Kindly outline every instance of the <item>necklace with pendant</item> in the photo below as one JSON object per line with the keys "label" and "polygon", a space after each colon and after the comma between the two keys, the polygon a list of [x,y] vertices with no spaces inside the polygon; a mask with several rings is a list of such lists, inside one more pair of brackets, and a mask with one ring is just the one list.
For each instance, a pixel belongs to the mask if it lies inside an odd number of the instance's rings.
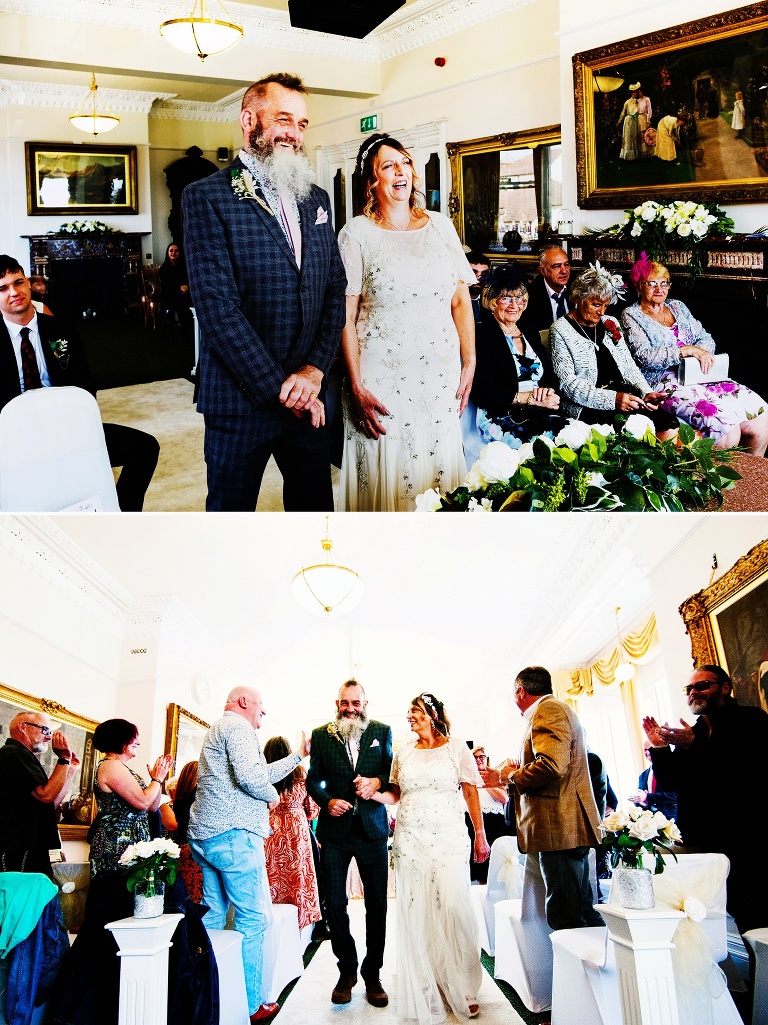
{"label": "necklace with pendant", "polygon": [[594,328],[592,337],[588,334],[586,328],[582,325],[575,318],[571,318],[573,322],[579,329],[584,336],[594,345],[595,349],[598,349],[597,332],[597,324]]}
{"label": "necklace with pendant", "polygon": [[413,220],[413,212],[411,212],[408,223],[405,228],[401,228],[395,225],[382,215],[381,216],[382,220],[387,224],[394,230],[399,231],[407,231],[410,227]]}

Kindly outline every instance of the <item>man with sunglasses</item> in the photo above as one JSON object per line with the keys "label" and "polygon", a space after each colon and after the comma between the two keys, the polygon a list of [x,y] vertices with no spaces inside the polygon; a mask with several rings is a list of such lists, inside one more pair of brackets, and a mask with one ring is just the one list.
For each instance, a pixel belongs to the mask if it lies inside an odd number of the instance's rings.
{"label": "man with sunglasses", "polygon": [[768,713],[755,706],[741,706],[732,695],[732,683],[727,673],[717,665],[704,665],[693,671],[684,689],[690,710],[697,720],[692,726],[682,719],[678,728],[658,724],[653,717],[644,717],[643,725],[650,747],[650,759],[660,790],[678,792],[678,824],[686,850],[724,853],[730,860],[727,907],[741,932],[768,925],[768,889],[764,884],[764,853],[749,833],[764,801],[764,786],[768,771]]}
{"label": "man with sunglasses", "polygon": [[[0,815],[0,870],[44,873],[52,878],[49,851],[61,848],[57,824],[57,809],[66,796],[71,782],[79,767],[80,761],[62,732],[52,730],[49,716],[33,711],[23,711],[14,716],[8,727],[9,736],[0,752],[0,793],[4,794]],[[57,761],[49,778],[39,759],[51,745]]]}

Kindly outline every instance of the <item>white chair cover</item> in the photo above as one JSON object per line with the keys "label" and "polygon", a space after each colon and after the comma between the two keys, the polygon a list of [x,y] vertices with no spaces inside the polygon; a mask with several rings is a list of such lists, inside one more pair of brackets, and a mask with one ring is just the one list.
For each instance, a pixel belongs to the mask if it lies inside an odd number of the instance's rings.
{"label": "white chair cover", "polygon": [[[727,956],[727,937],[725,907],[728,859],[722,854],[684,854],[675,860],[666,857],[664,873],[653,876],[656,907],[684,911],[688,916],[680,922],[674,936],[673,967],[680,1025],[737,1025],[741,1021],[718,965]],[[618,982],[613,943],[608,942],[607,929],[584,928],[553,933],[551,939],[554,955],[552,1025],[614,1025],[621,1020]]]}
{"label": "white chair cover", "polygon": [[63,510],[95,497],[102,511],[119,511],[113,475],[106,446],[98,405],[92,395],[83,389],[72,387],[34,389],[15,397],[0,411],[0,510],[38,512]]}
{"label": "white chair cover", "polygon": [[523,864],[525,856],[520,854],[516,837],[504,836],[497,838],[492,845],[486,886],[472,887],[472,893],[477,903],[478,917],[481,933],[481,945],[490,955],[495,956],[495,906],[498,901],[520,898],[522,894]]}
{"label": "white chair cover", "polygon": [[544,882],[540,872],[538,857],[534,855],[526,857],[521,898],[499,901],[495,905],[495,977],[507,981],[516,991],[525,1005],[533,1012],[545,1011],[552,1006],[553,953],[550,938],[551,931],[546,921]]}
{"label": "white chair cover", "polygon": [[231,930],[208,930],[219,975],[220,1010],[219,1025],[249,1025],[249,1013],[242,957],[242,933]]}
{"label": "white chair cover", "polygon": [[271,908],[272,920],[265,934],[263,952],[262,1003],[276,1002],[283,989],[291,982],[303,974],[302,944],[298,924],[298,910],[294,905],[282,904],[273,904]]}
{"label": "white chair cover", "polygon": [[752,1025],[768,1025],[768,928],[756,928],[743,934],[743,938],[753,950],[755,959],[755,979],[753,1001]]}

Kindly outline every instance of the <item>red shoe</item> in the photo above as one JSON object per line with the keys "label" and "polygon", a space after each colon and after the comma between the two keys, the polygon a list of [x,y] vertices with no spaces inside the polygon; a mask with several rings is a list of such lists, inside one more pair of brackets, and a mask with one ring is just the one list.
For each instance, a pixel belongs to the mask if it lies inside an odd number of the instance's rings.
{"label": "red shoe", "polygon": [[257,1023],[265,1022],[273,1018],[278,1012],[281,1009],[277,1003],[261,1004],[257,1011],[250,1015],[249,1022],[253,1025]]}

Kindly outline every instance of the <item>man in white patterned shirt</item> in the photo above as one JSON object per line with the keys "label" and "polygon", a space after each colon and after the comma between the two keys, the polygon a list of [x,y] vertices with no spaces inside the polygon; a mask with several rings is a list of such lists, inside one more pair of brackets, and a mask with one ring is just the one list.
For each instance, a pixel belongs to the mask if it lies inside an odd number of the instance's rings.
{"label": "man in white patterned shirt", "polygon": [[189,832],[190,847],[203,875],[203,902],[209,909],[205,917],[205,926],[215,929],[224,928],[229,902],[235,908],[235,928],[244,934],[242,950],[251,1023],[265,1022],[279,1011],[277,1003],[262,1003],[262,956],[264,933],[269,921],[270,896],[263,850],[263,838],[270,834],[268,804],[279,799],[273,784],[288,775],[308,753],[309,747],[305,734],[298,752],[272,763],[266,764],[256,732],[265,714],[263,699],[257,691],[248,687],[236,687],[228,695],[223,716],[211,726],[204,741],[199,760],[197,794],[190,813]]}

